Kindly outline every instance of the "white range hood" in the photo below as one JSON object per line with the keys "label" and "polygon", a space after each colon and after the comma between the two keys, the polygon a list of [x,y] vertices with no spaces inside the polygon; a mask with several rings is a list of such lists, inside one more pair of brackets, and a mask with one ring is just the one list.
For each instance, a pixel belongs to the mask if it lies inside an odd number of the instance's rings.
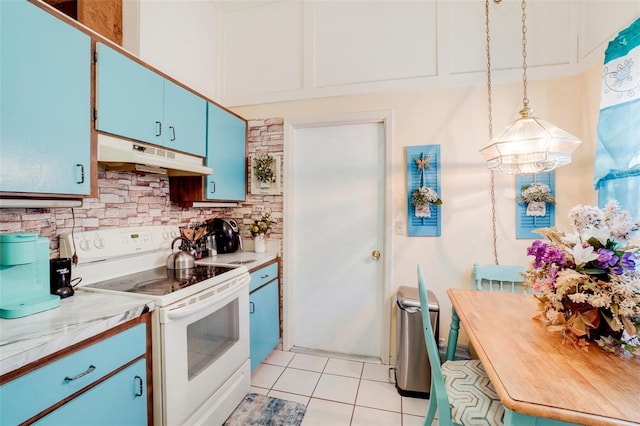
{"label": "white range hood", "polygon": [[99,163],[103,163],[107,169],[129,171],[144,174],[161,174],[171,176],[186,176],[209,175],[213,173],[212,169],[205,166],[203,158],[174,151],[165,148],[127,140],[104,134],[99,133],[97,159]]}

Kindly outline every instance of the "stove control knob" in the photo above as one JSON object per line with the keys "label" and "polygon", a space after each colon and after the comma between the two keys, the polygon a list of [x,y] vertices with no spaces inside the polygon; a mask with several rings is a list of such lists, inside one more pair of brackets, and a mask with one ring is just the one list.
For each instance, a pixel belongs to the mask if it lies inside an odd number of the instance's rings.
{"label": "stove control knob", "polygon": [[89,241],[85,239],[84,239],[79,242],[79,246],[81,250],[86,251],[90,250],[91,248]]}
{"label": "stove control knob", "polygon": [[95,248],[99,249],[103,249],[104,247],[104,240],[101,238],[97,238],[94,240],[94,244]]}

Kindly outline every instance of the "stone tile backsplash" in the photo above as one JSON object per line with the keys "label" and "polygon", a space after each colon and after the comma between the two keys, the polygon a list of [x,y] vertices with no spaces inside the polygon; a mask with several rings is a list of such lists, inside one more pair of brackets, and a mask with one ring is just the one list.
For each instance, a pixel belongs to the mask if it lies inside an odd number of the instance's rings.
{"label": "stone tile backsplash", "polygon": [[[157,175],[139,175],[127,172],[119,172],[107,171],[99,165],[98,178],[98,198],[84,198],[82,207],[74,208],[32,209],[0,209],[0,232],[33,232],[50,238],[50,250],[52,259],[58,256],[58,235],[71,231],[75,226],[75,231],[93,230],[100,228],[159,225],[176,225],[180,226],[193,225],[214,217],[227,217],[235,219],[240,224],[242,237],[249,240],[248,225],[257,214],[260,207],[270,210],[279,221],[269,238],[277,240],[282,240],[282,195],[257,195],[247,194],[247,200],[236,207],[195,208],[187,209],[178,206],[169,200],[169,178]],[[283,118],[249,120],[248,155],[258,152],[283,153]]]}

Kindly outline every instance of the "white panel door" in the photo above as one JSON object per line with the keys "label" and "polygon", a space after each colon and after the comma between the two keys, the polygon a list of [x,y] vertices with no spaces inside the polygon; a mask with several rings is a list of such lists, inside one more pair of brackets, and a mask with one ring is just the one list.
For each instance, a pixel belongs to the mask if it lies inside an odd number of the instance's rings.
{"label": "white panel door", "polygon": [[372,252],[383,248],[384,176],[384,126],[381,122],[295,129],[291,159],[292,163],[291,190],[291,237],[290,256],[292,301],[292,346],[361,356],[380,357],[382,344],[383,261],[373,259]]}

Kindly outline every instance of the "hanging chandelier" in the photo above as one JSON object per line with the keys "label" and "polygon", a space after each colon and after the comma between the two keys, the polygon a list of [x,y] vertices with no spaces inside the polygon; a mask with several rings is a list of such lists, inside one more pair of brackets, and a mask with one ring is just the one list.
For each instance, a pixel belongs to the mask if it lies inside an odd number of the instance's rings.
{"label": "hanging chandelier", "polygon": [[[501,134],[491,139],[490,144],[479,151],[486,161],[488,169],[497,170],[505,174],[514,174],[548,172],[571,162],[571,153],[580,145],[581,140],[552,124],[532,115],[533,110],[529,106],[527,91],[526,12],[526,0],[522,0],[522,45],[523,67],[523,107],[520,111],[520,117],[508,126]],[[487,18],[486,23],[487,35],[489,31],[489,22]],[[493,0],[498,4],[500,0]]]}

